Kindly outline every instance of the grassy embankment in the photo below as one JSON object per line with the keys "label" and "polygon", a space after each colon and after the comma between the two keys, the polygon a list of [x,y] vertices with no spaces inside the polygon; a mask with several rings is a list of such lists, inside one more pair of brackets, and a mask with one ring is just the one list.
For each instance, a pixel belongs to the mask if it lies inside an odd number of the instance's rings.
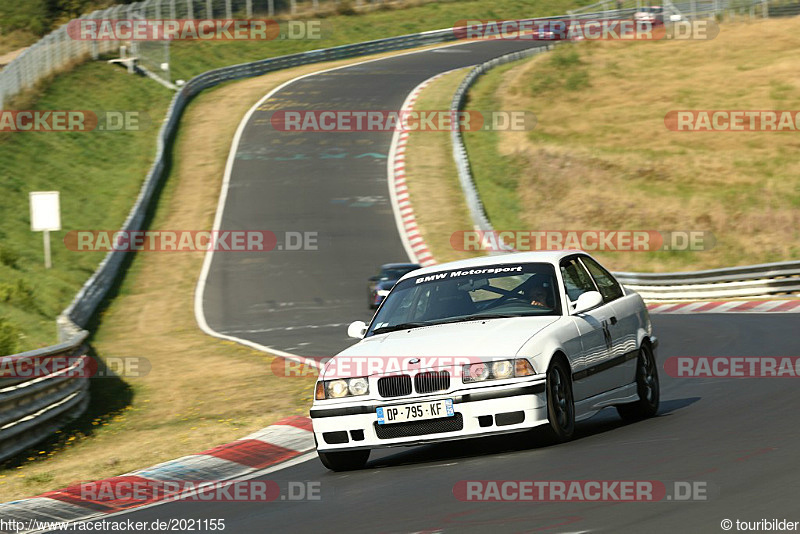
{"label": "grassy embankment", "polygon": [[[798,132],[676,132],[666,129],[663,117],[672,109],[796,110],[800,104],[800,59],[795,52],[800,44],[795,18],[724,24],[718,37],[710,42],[587,42],[492,70],[472,88],[468,109],[533,110],[539,121],[529,132],[468,132],[465,137],[475,179],[489,215],[497,230],[545,230],[618,229],[711,232],[716,240],[711,249],[692,252],[601,252],[597,255],[614,269],[650,271],[689,270],[795,259],[800,255],[800,165],[796,157]],[[445,258],[456,257],[448,242],[451,232],[470,228],[463,212],[449,220],[448,212],[417,214],[436,230],[432,240],[435,254]],[[438,167],[439,181],[457,193],[455,168],[448,163]],[[413,134],[407,159],[410,170],[431,156],[415,153]],[[409,179],[414,205],[424,209],[423,195],[414,195],[418,174],[412,172]],[[445,109],[449,102],[447,91],[439,89],[442,98],[431,103],[431,109]],[[425,145],[425,151],[449,152],[449,138],[440,137],[441,149]],[[450,96],[461,79],[450,80]],[[436,183],[436,179],[427,172],[425,180]],[[421,96],[438,89],[436,83]]]}

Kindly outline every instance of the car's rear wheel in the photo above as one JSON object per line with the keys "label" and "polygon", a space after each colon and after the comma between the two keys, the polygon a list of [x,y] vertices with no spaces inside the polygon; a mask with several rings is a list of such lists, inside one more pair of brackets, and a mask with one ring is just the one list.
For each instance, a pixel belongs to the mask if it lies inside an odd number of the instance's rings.
{"label": "car's rear wheel", "polygon": [[636,402],[617,406],[616,408],[621,418],[632,421],[638,420],[654,416],[658,410],[660,399],[660,388],[657,367],[653,353],[648,344],[643,344],[638,354],[636,376],[637,392],[639,398]]}
{"label": "car's rear wheel", "polygon": [[369,449],[364,450],[333,452],[318,452],[319,457],[324,466],[329,469],[335,471],[346,471],[359,469],[364,467],[369,457],[370,453]]}
{"label": "car's rear wheel", "polygon": [[556,359],[551,364],[548,370],[546,383],[547,407],[549,426],[549,432],[554,440],[560,442],[568,441],[573,437],[575,425],[575,413],[571,377],[568,366],[560,359]]}

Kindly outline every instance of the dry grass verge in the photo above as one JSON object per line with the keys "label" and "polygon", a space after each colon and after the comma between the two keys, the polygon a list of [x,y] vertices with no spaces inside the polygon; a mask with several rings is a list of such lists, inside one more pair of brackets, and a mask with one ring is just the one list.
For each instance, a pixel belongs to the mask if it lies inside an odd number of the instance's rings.
{"label": "dry grass verge", "polygon": [[[513,228],[543,230],[600,229],[699,230],[713,233],[717,241],[712,249],[698,252],[599,253],[607,264],[618,270],[687,270],[792,259],[800,256],[800,165],[795,157],[798,133],[674,132],[665,128],[664,117],[668,111],[685,109],[800,110],[800,57],[795,53],[800,43],[795,19],[777,19],[749,23],[723,24],[719,36],[713,41],[640,43],[592,42],[562,49],[486,77],[474,89],[476,99],[493,99],[499,109],[532,109],[539,119],[533,132],[502,132],[495,148],[495,157],[482,166],[476,180],[488,180],[493,161],[512,165],[519,170],[514,185],[520,203],[519,216]],[[467,134],[468,149],[481,141],[476,134]],[[489,214],[493,218],[503,206],[489,204]]]}
{"label": "dry grass verge", "polygon": [[[497,230],[620,230],[701,231],[713,233],[712,247],[702,251],[596,252],[614,270],[666,271],[690,270],[786,260],[800,257],[800,191],[797,132],[768,133],[706,132],[672,132],[665,127],[664,118],[670,109],[800,110],[800,57],[795,53],[800,44],[795,18],[723,24],[719,36],[710,42],[586,42],[491,70],[470,90],[468,110],[533,110],[539,122],[531,132],[468,132],[464,135],[475,180],[491,221]],[[436,259],[447,260],[465,257],[453,251],[448,240],[453,231],[471,228],[452,157],[449,134],[413,133],[410,138],[407,156],[409,190],[423,234]],[[419,109],[446,109],[464,72],[439,79],[421,94]]]}

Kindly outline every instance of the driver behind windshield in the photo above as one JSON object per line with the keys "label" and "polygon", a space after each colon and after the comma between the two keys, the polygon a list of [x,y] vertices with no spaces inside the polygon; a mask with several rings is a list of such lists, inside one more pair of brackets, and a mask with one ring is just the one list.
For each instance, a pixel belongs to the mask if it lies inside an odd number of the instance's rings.
{"label": "driver behind windshield", "polygon": [[552,296],[551,285],[543,281],[539,281],[532,284],[526,289],[525,294],[526,298],[532,306],[547,308],[552,308]]}

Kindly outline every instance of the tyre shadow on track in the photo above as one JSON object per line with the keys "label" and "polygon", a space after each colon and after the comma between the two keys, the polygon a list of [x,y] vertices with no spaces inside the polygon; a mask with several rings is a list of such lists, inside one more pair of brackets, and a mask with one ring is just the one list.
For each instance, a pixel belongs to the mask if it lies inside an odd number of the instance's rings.
{"label": "tyre shadow on track", "polygon": [[[509,453],[540,450],[559,445],[550,438],[544,428],[540,427],[524,432],[424,445],[403,449],[399,452],[371,460],[365,468],[369,469],[438,462]],[[634,426],[644,421],[627,423],[622,420],[613,408],[606,408],[591,418],[576,424],[573,442],[629,426]],[[685,398],[662,401],[656,418],[668,416],[699,401],[700,397]]]}

